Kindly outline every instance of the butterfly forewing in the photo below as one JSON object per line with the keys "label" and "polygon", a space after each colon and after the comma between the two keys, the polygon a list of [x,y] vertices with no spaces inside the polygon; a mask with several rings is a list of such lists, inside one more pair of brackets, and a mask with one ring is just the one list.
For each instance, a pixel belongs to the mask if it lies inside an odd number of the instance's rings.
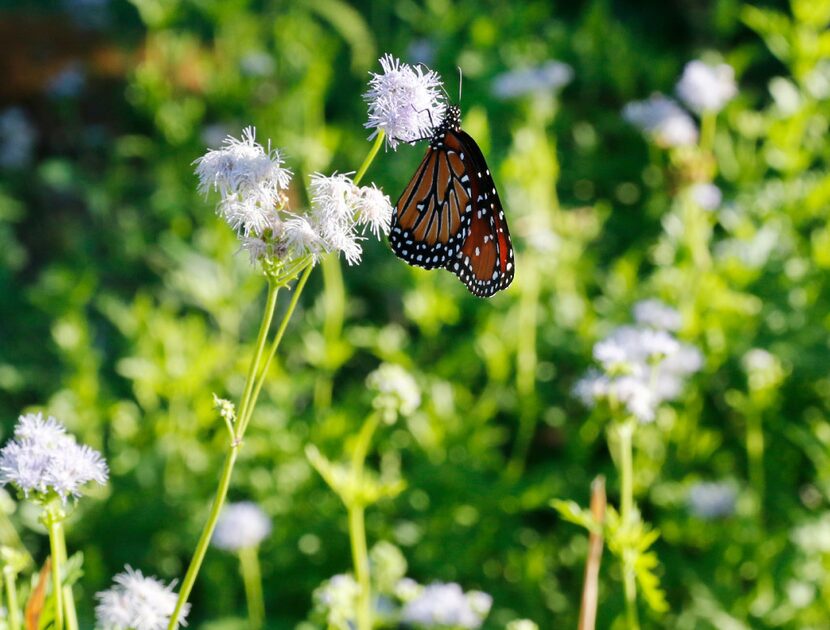
{"label": "butterfly forewing", "polygon": [[429,148],[416,173],[398,201],[390,235],[390,243],[395,253],[410,264],[430,269],[445,266],[449,260],[453,260],[462,246],[469,230],[472,192],[462,157],[457,150],[445,145],[444,149]]}
{"label": "butterfly forewing", "polygon": [[409,264],[430,269],[444,267],[454,272],[472,293],[481,297],[488,297],[510,285],[514,275],[514,255],[504,212],[490,172],[480,149],[473,139],[460,128],[460,111],[454,106],[448,109],[448,115],[432,136],[429,149],[412,179],[398,201],[390,235],[390,242],[395,253]]}

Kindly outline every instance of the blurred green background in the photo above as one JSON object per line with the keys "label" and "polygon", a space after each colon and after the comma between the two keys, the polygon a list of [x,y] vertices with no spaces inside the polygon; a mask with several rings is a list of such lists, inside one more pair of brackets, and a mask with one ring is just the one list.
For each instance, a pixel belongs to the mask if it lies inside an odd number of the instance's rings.
{"label": "blurred green background", "polygon": [[[671,611],[646,623],[665,628],[820,628],[830,624],[830,346],[828,118],[830,114],[830,1],[742,3],[735,0],[512,2],[439,0],[347,3],[340,0],[80,0],[16,2],[0,2],[0,115],[0,161],[0,413],[5,439],[22,410],[44,407],[107,456],[112,484],[95,499],[84,500],[68,529],[69,547],[85,551],[85,575],[77,589],[81,616],[91,624],[92,598],[125,563],[168,580],[182,575],[198,534],[221,466],[226,431],[212,409],[211,392],[238,400],[261,308],[263,285],[229,230],[195,191],[192,160],[250,123],[285,151],[297,185],[313,172],[354,171],[369,148],[363,91],[383,52],[438,70],[454,96],[458,65],[464,72],[464,126],[481,144],[502,191],[517,250],[517,282],[489,302],[472,297],[450,274],[410,269],[379,243],[367,240],[363,265],[315,269],[258,407],[231,487],[231,498],[257,500],[274,519],[274,531],[261,550],[270,627],[291,628],[308,615],[312,590],[324,579],[351,567],[343,509],[304,459],[308,442],[334,457],[370,409],[363,378],[383,360],[403,364],[424,389],[424,406],[411,420],[380,433],[374,466],[407,479],[408,490],[368,512],[369,543],[385,538],[401,547],[418,581],[453,580],[494,595],[488,628],[522,615],[546,627],[575,627],[587,540],[584,531],[558,518],[548,504],[554,496],[586,503],[592,477],[605,473],[613,503],[618,491],[600,419],[573,400],[572,387],[590,363],[592,344],[612,327],[629,321],[632,303],[656,295],[683,313],[682,338],[703,350],[706,363],[681,400],[638,434],[636,493],[645,516],[663,532],[657,547]],[[711,265],[701,270],[684,240],[673,164],[621,118],[624,103],[671,90],[685,62],[713,52],[735,68],[741,92],[719,118],[714,154],[725,199],[710,239]],[[235,558],[212,549],[194,591],[191,628],[244,614]],[[569,63],[575,75],[561,93],[498,100],[491,89],[497,74],[553,59]],[[727,479],[739,489],[735,514],[704,522],[689,513],[685,500],[691,483]],[[367,175],[395,200],[420,160],[422,145],[381,153]],[[608,628],[623,608],[618,565],[605,554],[598,625]],[[750,386],[741,359],[754,346],[774,353],[777,367],[760,386]],[[761,424],[766,442],[761,475],[750,482],[746,451],[747,426]],[[49,551],[24,506],[13,517],[39,560]]]}

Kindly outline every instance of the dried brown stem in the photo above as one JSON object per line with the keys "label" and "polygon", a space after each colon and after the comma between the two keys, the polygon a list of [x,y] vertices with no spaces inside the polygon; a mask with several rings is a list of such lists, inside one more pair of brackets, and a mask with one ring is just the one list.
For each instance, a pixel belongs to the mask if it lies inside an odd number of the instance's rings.
{"label": "dried brown stem", "polygon": [[[598,579],[603,547],[603,537],[602,530],[591,532],[589,536],[589,546],[586,563],[579,621],[578,630],[595,630],[598,602]],[[592,481],[590,507],[594,520],[601,526],[604,521],[606,505],[605,480],[603,476],[599,476]]]}

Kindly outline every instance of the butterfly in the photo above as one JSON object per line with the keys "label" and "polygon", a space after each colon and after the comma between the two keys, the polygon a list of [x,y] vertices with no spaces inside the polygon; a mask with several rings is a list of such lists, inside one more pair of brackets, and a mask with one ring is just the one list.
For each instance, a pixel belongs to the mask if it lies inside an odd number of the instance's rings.
{"label": "butterfly", "polygon": [[454,272],[472,294],[481,297],[489,297],[510,285],[514,276],[514,253],[505,216],[492,176],[481,151],[474,139],[461,129],[461,112],[457,105],[448,106],[444,120],[433,130],[426,154],[397,203],[390,233],[390,244],[395,254],[409,264],[427,269],[444,268]]}

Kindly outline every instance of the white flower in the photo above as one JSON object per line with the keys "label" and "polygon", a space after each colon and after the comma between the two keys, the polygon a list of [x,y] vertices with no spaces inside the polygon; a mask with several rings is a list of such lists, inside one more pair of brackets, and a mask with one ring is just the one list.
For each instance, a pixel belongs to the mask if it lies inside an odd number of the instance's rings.
{"label": "white flower", "polygon": [[636,303],[633,308],[634,319],[639,324],[651,327],[659,330],[676,331],[682,326],[682,319],[680,313],[676,310],[657,299],[646,299]]}
{"label": "white flower", "polygon": [[543,93],[555,94],[573,79],[573,69],[567,64],[555,60],[551,60],[540,66],[531,68],[517,69],[497,75],[492,84],[492,91],[495,96],[501,99],[506,99],[536,93],[545,94]]}
{"label": "white flower", "polygon": [[414,580],[405,576],[397,582],[394,589],[395,597],[402,602],[406,603],[418,597],[423,590],[423,587]]}
{"label": "white flower", "polygon": [[361,588],[350,574],[340,574],[332,577],[315,590],[312,597],[315,604],[315,609],[324,614],[327,626],[337,630],[350,630],[354,621],[357,599]]}
{"label": "white flower", "polygon": [[368,104],[369,119],[364,127],[376,130],[369,136],[370,140],[381,131],[385,132],[387,145],[394,149],[399,142],[413,142],[429,136],[434,128],[442,121],[446,107],[441,89],[442,85],[440,78],[436,73],[430,70],[425,71],[419,66],[414,67],[401,62],[390,54],[386,54],[379,61],[384,72],[380,74],[371,73],[369,88],[364,97]]}
{"label": "white flower", "polygon": [[402,622],[426,627],[445,626],[456,628],[475,629],[481,626],[492,604],[492,599],[489,595],[479,592],[472,592],[466,595],[457,583],[435,583],[424,588],[420,595],[406,604],[402,612]]}
{"label": "white flower", "polygon": [[20,168],[25,166],[31,161],[37,134],[36,130],[23,110],[16,107],[5,109],[0,115],[0,167],[7,168]]}
{"label": "white flower", "polygon": [[360,263],[362,249],[358,242],[359,238],[355,230],[357,222],[358,202],[362,192],[347,175],[334,173],[331,177],[316,172],[311,179],[310,189],[312,200],[309,216],[310,224],[317,235],[326,251],[342,253],[350,265]]}
{"label": "white flower", "polygon": [[277,209],[280,199],[280,192],[288,188],[292,172],[283,166],[284,162],[278,150],[264,147],[256,142],[256,131],[252,126],[244,130],[241,140],[228,136],[219,150],[212,149],[194,162],[199,180],[199,191],[206,194],[211,190],[217,190],[221,196],[218,213],[242,236],[262,236],[266,229],[272,229],[279,224]]}
{"label": "white flower", "polygon": [[[99,603],[95,609],[97,625],[102,630],[166,630],[177,601],[177,596],[173,589],[173,584],[167,586],[154,577],[144,577],[141,572],[126,566],[124,572],[117,574],[114,578],[114,584],[110,589],[96,594]],[[181,614],[182,624],[189,611],[190,605],[186,603]]]}
{"label": "white flower", "polygon": [[[594,359],[602,366],[602,371],[592,369],[574,386],[574,395],[589,407],[594,407],[600,402],[611,405],[612,409],[621,408],[642,422],[654,421],[657,408],[662,402],[676,399],[680,394],[687,377],[702,367],[702,354],[694,347],[680,342],[667,331],[656,328],[621,326],[595,345],[593,351]],[[635,315],[641,323],[672,326],[679,325],[679,314],[657,300],[648,300],[635,305]]]}
{"label": "white flower", "polygon": [[294,257],[301,257],[306,255],[310,255],[316,257],[323,251],[324,247],[321,236],[316,232],[307,218],[303,216],[297,216],[287,220],[282,227],[282,239],[288,249]]}
{"label": "white flower", "polygon": [[530,620],[526,619],[519,619],[508,622],[506,626],[506,630],[539,630],[539,626],[534,622]]}
{"label": "white flower", "polygon": [[631,326],[621,326],[594,346],[594,358],[609,372],[639,372],[641,366],[659,361],[673,354],[679,350],[679,343],[667,331],[648,328],[639,328]]}
{"label": "white flower", "polygon": [[373,394],[373,406],[383,412],[388,420],[393,420],[398,413],[404,416],[409,416],[417,409],[421,401],[420,390],[414,378],[400,365],[385,363],[367,376],[366,383],[367,387]]}
{"label": "white flower", "polygon": [[622,376],[612,380],[610,383],[608,396],[624,405],[630,414],[637,418],[641,422],[646,423],[654,421],[657,406],[660,402],[655,392],[644,380],[633,376]]}
{"label": "white flower", "polygon": [[644,133],[653,139],[659,145],[665,147],[676,147],[693,145],[697,142],[698,132],[694,122],[689,114],[682,109],[676,102],[658,93],[647,100],[628,103],[623,110],[623,117],[630,123],[636,126]]}
{"label": "white flower", "polygon": [[689,188],[689,193],[693,201],[704,210],[710,211],[715,210],[721,205],[722,199],[722,193],[719,187],[711,183],[696,183]]}
{"label": "white flower", "polygon": [[381,233],[388,235],[391,225],[393,210],[389,197],[373,184],[370,186],[361,187],[356,202],[356,216],[358,226],[368,226],[371,232],[379,239]]}
{"label": "white flower", "polygon": [[271,520],[258,505],[252,502],[246,502],[229,503],[223,509],[217,521],[211,543],[218,548],[228,551],[237,551],[248,548],[257,547],[270,533],[272,529],[272,524]]}
{"label": "white flower", "polygon": [[737,496],[737,490],[733,484],[726,482],[699,482],[691,487],[687,495],[688,508],[693,515],[699,518],[708,520],[730,516],[734,513]]}
{"label": "white flower", "polygon": [[49,493],[56,493],[64,502],[71,496],[80,497],[82,486],[93,481],[103,486],[108,478],[108,468],[100,453],[88,446],[78,444],[74,437],[66,434],[65,427],[52,417],[44,420],[41,413],[22,415],[15,430],[15,438],[0,451],[0,483],[14,485],[27,496],[34,493],[36,499],[45,499]]}
{"label": "white flower", "polygon": [[711,66],[699,60],[695,60],[686,64],[682,75],[676,87],[677,95],[691,110],[699,114],[706,111],[719,112],[737,93],[733,68],[726,64]]}

